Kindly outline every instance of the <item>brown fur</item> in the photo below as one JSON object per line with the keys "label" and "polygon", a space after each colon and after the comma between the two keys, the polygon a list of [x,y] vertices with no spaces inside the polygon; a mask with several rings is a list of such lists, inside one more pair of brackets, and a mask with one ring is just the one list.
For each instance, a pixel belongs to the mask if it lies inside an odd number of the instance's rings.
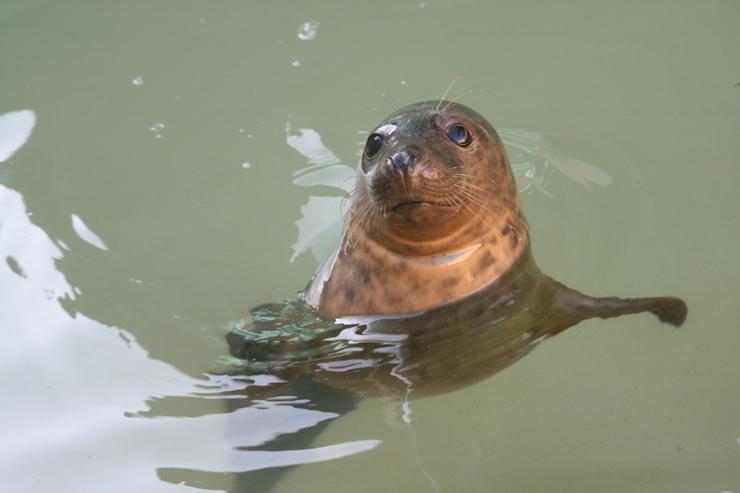
{"label": "brown fur", "polygon": [[[319,271],[305,294],[305,300],[323,316],[329,318],[352,315],[404,314],[418,312],[463,298],[491,284],[515,262],[528,245],[527,227],[520,210],[520,204],[511,170],[500,139],[493,128],[476,112],[459,104],[441,105],[433,101],[406,107],[391,115],[379,126],[376,132],[388,131],[383,148],[375,157],[364,154],[358,170],[356,190],[342,239],[336,252]],[[467,147],[459,147],[447,137],[446,128],[452,123],[463,123],[472,134],[472,142]],[[392,169],[391,157],[397,152],[408,152],[417,157],[416,165],[403,172]],[[394,204],[404,200],[427,200],[431,205],[394,208]],[[501,234],[509,237],[509,241],[498,241]]]}

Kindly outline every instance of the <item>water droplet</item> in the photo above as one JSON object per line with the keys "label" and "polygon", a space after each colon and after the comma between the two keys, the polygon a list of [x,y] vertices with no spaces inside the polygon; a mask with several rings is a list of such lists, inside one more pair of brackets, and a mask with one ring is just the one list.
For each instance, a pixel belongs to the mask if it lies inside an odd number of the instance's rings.
{"label": "water droplet", "polygon": [[248,169],[252,168],[252,164],[249,162],[245,162],[240,166],[244,169]]}
{"label": "water droplet", "polygon": [[138,76],[133,79],[132,80],[132,84],[135,86],[141,86],[144,84],[144,80],[142,76]]}
{"label": "water droplet", "polygon": [[160,139],[162,136],[162,132],[165,127],[166,126],[162,123],[156,123],[150,127],[149,130],[154,134],[155,138]]}
{"label": "water droplet", "polygon": [[291,65],[297,67],[298,65],[299,67],[301,63],[300,61],[296,59],[291,62]]}
{"label": "water droplet", "polygon": [[251,133],[246,136],[250,139],[254,138],[253,137],[253,133],[252,135]]}
{"label": "water droplet", "polygon": [[129,278],[129,281],[134,283],[137,284],[141,284],[144,282],[140,279],[134,278]]}
{"label": "water droplet", "polygon": [[244,133],[244,129],[242,128],[240,128],[239,131],[239,133]]}
{"label": "water droplet", "polygon": [[199,21],[201,24],[205,24],[206,23],[206,19],[204,18],[200,18]]}
{"label": "water droplet", "polygon": [[299,27],[298,38],[305,41],[310,40],[314,40],[317,35],[317,30],[319,26],[319,22],[313,21],[308,21],[310,22],[305,22]]}
{"label": "water droplet", "polygon": [[429,4],[425,2],[421,2],[417,4],[420,9],[423,9],[427,7],[428,5]]}
{"label": "water droplet", "polygon": [[400,83],[400,84],[404,86],[408,84],[407,83],[405,80],[401,80]]}

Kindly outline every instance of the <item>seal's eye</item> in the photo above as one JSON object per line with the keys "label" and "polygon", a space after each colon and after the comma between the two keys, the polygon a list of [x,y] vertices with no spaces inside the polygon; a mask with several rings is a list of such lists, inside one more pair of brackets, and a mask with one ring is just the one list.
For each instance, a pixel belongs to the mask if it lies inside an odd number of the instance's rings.
{"label": "seal's eye", "polygon": [[373,133],[368,137],[365,148],[365,153],[368,158],[371,158],[377,154],[380,150],[384,142],[383,136],[379,134]]}
{"label": "seal's eye", "polygon": [[461,147],[465,147],[469,145],[472,141],[472,137],[470,133],[464,125],[459,123],[453,123],[448,125],[446,131],[448,137],[456,144]]}

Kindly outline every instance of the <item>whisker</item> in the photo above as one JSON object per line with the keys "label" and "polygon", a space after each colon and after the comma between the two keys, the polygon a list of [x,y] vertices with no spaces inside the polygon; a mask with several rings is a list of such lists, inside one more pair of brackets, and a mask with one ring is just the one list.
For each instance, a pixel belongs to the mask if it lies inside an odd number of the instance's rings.
{"label": "whisker", "polygon": [[467,203],[462,196],[459,199],[462,206],[470,212],[471,216],[475,216],[475,212]]}
{"label": "whisker", "polygon": [[472,189],[470,187],[471,184],[467,183],[459,183],[461,184],[456,184],[462,191],[469,195],[473,197],[478,201],[482,203],[487,199],[488,194],[491,192],[487,190],[483,190],[484,193],[478,190]]}
{"label": "whisker", "polygon": [[[458,189],[472,201],[483,208],[485,210],[497,217],[501,217],[484,204],[486,197],[480,192],[490,193],[490,190],[480,189],[481,191],[469,188],[470,187],[476,187],[476,185],[468,182],[454,184]],[[530,231],[527,222],[521,217],[515,216],[516,220],[521,227],[528,232]],[[521,232],[511,224],[510,225],[521,238],[522,236]]]}
{"label": "whisker", "polygon": [[[467,186],[472,187],[480,191],[481,192],[488,194],[492,192],[493,192],[493,188],[485,188],[473,183],[467,182],[463,183]],[[489,182],[492,184],[493,186],[493,182]],[[485,183],[488,184],[488,182]]]}
{"label": "whisker", "polygon": [[[497,218],[502,219],[501,215],[495,212],[483,203],[482,199],[476,195],[473,191],[466,189],[463,184],[455,184],[455,186],[461,194],[465,196],[472,202],[493,216]],[[517,235],[521,239],[523,236],[521,232],[509,222],[508,225]],[[520,223],[524,224],[520,218],[518,218]]]}
{"label": "whisker", "polygon": [[347,249],[353,247],[355,243],[355,239],[354,237],[355,233],[360,226],[364,224],[365,219],[372,208],[369,203],[366,203],[355,213],[351,219],[351,225],[345,235],[345,242],[343,246],[343,252],[347,254]]}
{"label": "whisker", "polygon": [[[473,175],[455,171],[454,176],[466,177],[471,178],[478,180],[482,178],[478,175]],[[495,181],[491,179],[491,183]]]}
{"label": "whisker", "polygon": [[349,194],[345,195],[339,207],[343,207],[347,200],[347,199],[351,199],[350,206],[347,210],[344,216],[345,223],[348,222],[349,217],[352,211],[358,207],[355,200],[356,196],[356,190],[352,190]]}
{"label": "whisker", "polygon": [[435,111],[439,111],[439,109],[442,103],[447,96],[449,92],[454,85],[460,77],[461,76],[457,75],[453,79],[447,88],[438,102],[436,108],[435,106]]}
{"label": "whisker", "polygon": [[352,209],[352,203],[350,203],[350,208],[345,210],[348,200],[354,199],[354,194],[355,190],[352,190],[343,196],[340,202],[340,211],[342,211],[342,215],[345,222],[351,209]]}
{"label": "whisker", "polygon": [[469,92],[467,93],[463,93],[454,98],[446,104],[444,108],[441,111],[441,113],[443,113],[454,103],[458,100],[465,95],[471,93]]}
{"label": "whisker", "polygon": [[456,196],[458,195],[454,195],[453,194],[452,199],[459,212],[465,207],[472,214],[473,212],[467,205],[462,197]]}

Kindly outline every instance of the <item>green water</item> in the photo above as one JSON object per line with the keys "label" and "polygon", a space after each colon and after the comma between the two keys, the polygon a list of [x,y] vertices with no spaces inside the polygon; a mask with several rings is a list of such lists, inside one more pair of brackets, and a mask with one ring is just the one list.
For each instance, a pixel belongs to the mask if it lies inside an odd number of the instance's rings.
{"label": "green water", "polygon": [[[0,5],[0,222],[0,390],[0,491],[191,491],[196,488],[259,492],[244,471],[259,471],[273,491],[538,491],[740,492],[740,330],[736,313],[740,278],[740,86],[740,5],[735,2],[487,2],[436,0],[406,2],[65,2],[4,0]],[[586,322],[545,343],[515,365],[473,387],[404,405],[393,399],[365,399],[341,410],[272,402],[260,408],[241,408],[223,392],[241,382],[213,374],[227,353],[223,328],[258,304],[293,297],[307,282],[336,232],[330,221],[305,224],[328,227],[313,239],[299,238],[297,224],[310,195],[338,205],[337,187],[294,185],[294,173],[316,162],[354,165],[368,130],[398,106],[439,97],[458,75],[450,95],[483,114],[497,127],[542,138],[554,153],[586,166],[541,166],[523,196],[537,261],[547,274],[580,290],[597,295],[679,295],[689,303],[689,320],[677,331],[646,315]],[[307,444],[269,447],[278,435],[312,427],[325,424]],[[304,22],[318,22],[315,39],[298,38]],[[300,135],[320,136],[323,147],[315,155]],[[526,166],[526,154],[511,160]]]}

